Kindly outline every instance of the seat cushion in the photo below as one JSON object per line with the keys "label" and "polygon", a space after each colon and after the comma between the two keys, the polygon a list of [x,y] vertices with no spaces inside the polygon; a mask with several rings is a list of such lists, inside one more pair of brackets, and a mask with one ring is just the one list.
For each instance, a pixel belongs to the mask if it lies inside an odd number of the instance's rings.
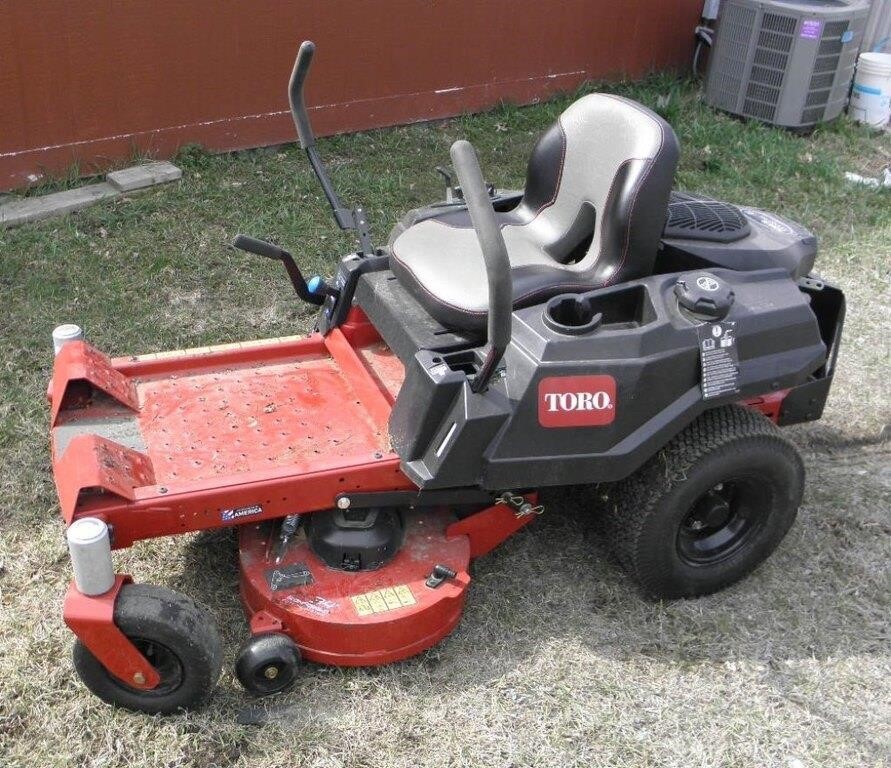
{"label": "seat cushion", "polygon": [[[466,211],[462,211],[463,216],[448,215],[424,220],[406,229],[391,245],[391,269],[400,281],[431,314],[442,323],[453,328],[477,329],[485,327],[488,313],[488,287],[485,265],[478,241]],[[511,263],[514,308],[531,305],[560,293],[590,288],[588,275],[579,272],[576,265],[563,265],[556,262],[531,238],[526,228],[505,226],[512,218],[504,214],[497,214]]]}

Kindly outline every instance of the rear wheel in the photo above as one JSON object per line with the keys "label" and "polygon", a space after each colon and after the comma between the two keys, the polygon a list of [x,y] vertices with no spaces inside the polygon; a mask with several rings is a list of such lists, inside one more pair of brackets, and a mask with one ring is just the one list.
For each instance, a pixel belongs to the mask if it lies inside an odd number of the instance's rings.
{"label": "rear wheel", "polygon": [[803,492],[804,466],[794,446],[762,415],[735,405],[707,411],[683,431],[632,477],[610,488],[606,526],[613,552],[647,595],[656,598],[690,597],[712,593],[733,583],[752,571],[771,554],[793,524]]}
{"label": "rear wheel", "polygon": [[73,652],[74,667],[84,684],[101,699],[113,705],[153,714],[166,714],[198,707],[208,698],[220,674],[222,662],[222,648],[215,622],[208,612],[183,595],[162,587],[142,584],[127,584],[121,590],[114,607],[114,622],[154,667],[160,675],[160,682],[154,689],[142,690],[127,685],[109,673],[97,658],[79,640],[75,641]]}

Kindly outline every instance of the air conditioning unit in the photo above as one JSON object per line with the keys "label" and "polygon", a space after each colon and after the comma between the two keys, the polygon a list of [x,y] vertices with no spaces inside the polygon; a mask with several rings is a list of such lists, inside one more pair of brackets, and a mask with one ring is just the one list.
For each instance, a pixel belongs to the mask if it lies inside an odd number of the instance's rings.
{"label": "air conditioning unit", "polygon": [[713,107],[737,115],[788,128],[805,129],[838,116],[846,105],[855,65],[870,8],[870,0],[724,0],[721,5],[714,44],[711,53],[704,99]]}

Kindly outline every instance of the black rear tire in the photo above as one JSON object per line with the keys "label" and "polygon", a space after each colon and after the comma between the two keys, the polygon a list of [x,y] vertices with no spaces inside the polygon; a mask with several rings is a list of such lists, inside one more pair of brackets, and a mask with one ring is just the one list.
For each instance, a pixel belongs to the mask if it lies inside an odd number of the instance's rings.
{"label": "black rear tire", "polygon": [[77,639],[73,649],[73,662],[79,677],[92,692],[105,702],[128,709],[153,714],[166,714],[197,708],[207,701],[219,677],[222,664],[222,646],[214,618],[190,598],[163,587],[143,584],[127,584],[121,590],[114,607],[114,622],[155,667],[162,679],[156,689],[144,690],[131,687],[111,675],[93,654]]}
{"label": "black rear tire", "polygon": [[612,552],[646,595],[659,599],[691,597],[709,594],[731,585],[751,572],[772,553],[794,522],[804,488],[804,466],[796,449],[765,416],[740,406],[727,406],[705,412],[680,433],[634,475],[609,488],[605,525]]}

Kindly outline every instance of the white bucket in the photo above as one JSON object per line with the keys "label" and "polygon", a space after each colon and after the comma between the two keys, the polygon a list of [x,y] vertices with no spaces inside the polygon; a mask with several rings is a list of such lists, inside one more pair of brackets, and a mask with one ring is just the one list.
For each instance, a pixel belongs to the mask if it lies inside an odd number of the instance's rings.
{"label": "white bucket", "polygon": [[880,128],[886,125],[891,117],[891,54],[874,52],[860,54],[858,61],[849,108],[849,114],[856,121]]}

